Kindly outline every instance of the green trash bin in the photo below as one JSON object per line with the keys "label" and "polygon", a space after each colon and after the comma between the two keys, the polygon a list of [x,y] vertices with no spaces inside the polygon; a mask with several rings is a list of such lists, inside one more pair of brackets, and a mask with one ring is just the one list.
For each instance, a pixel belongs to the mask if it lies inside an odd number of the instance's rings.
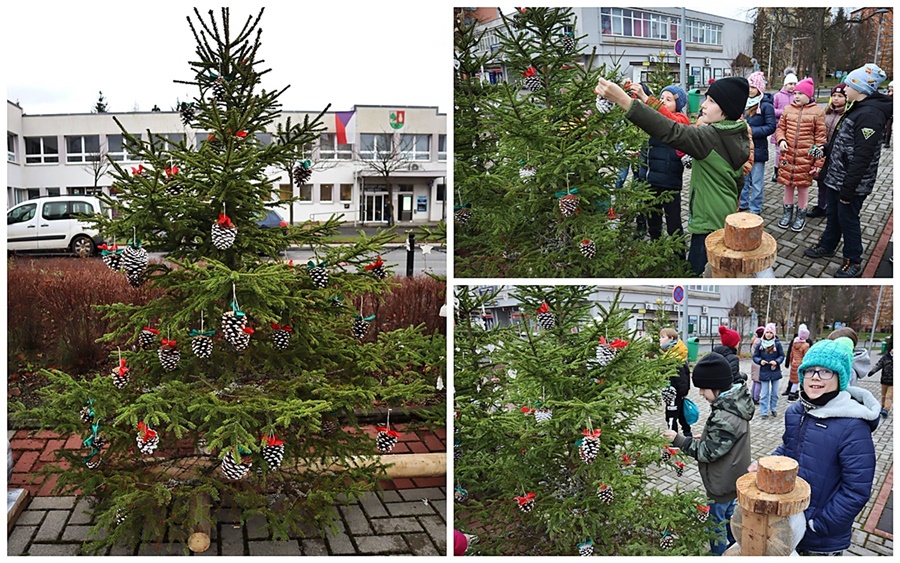
{"label": "green trash bin", "polygon": [[880,353],[882,356],[885,355],[887,347],[887,341],[885,340],[886,341],[882,341],[881,346]]}
{"label": "green trash bin", "polygon": [[694,114],[699,113],[700,103],[701,91],[699,88],[690,90],[688,94],[688,103],[689,113]]}
{"label": "green trash bin", "polygon": [[696,362],[699,354],[700,341],[699,337],[691,337],[687,339],[688,358],[687,358],[689,362]]}

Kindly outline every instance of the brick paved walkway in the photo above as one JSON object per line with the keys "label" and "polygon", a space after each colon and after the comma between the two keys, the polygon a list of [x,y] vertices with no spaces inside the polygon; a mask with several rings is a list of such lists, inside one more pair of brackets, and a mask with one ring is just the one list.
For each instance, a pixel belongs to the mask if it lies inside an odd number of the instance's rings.
{"label": "brick paved walkway", "polygon": [[[441,555],[446,553],[447,518],[446,477],[383,480],[381,494],[368,493],[357,502],[333,507],[339,517],[337,534],[310,529],[304,538],[293,538],[286,542],[272,542],[264,518],[251,518],[242,525],[239,511],[227,508],[219,509],[211,533],[212,544],[209,550],[198,555]],[[27,488],[33,496],[8,537],[8,555],[77,555],[91,525],[87,499],[74,496],[51,496],[54,482],[34,473],[55,459],[53,452],[61,448],[80,449],[80,438],[76,437],[66,440],[46,431],[33,434],[26,430],[8,432],[16,463],[9,487]],[[407,432],[407,424],[392,424],[402,435],[391,454],[446,452],[446,430]],[[182,545],[167,542],[163,539],[142,542],[136,548],[114,547],[107,555],[183,555]]]}
{"label": "brick paved walkway", "polygon": [[[830,259],[813,259],[803,256],[803,250],[817,243],[826,223],[826,218],[808,219],[804,229],[800,234],[787,229],[780,229],[777,225],[782,213],[784,187],[772,181],[774,161],[774,146],[770,145],[770,159],[766,162],[764,197],[762,216],[765,222],[764,230],[776,239],[778,247],[778,258],[773,268],[776,277],[785,278],[818,277],[831,278],[843,262],[842,243],[838,248],[836,256]],[[864,253],[864,277],[876,276],[877,266],[887,254],[889,236],[892,230],[893,190],[893,148],[885,148],[882,152],[877,178],[873,193],[866,198],[860,215]],[[682,219],[683,225],[687,224],[687,194],[691,176],[689,169],[684,175]],[[818,201],[818,190],[815,185],[810,190],[809,198],[811,206]],[[881,271],[878,275],[890,276]],[[889,230],[883,238],[887,226]],[[871,260],[872,268],[867,268]]]}
{"label": "brick paved walkway", "polygon": [[[876,452],[876,471],[872,494],[868,503],[858,516],[853,525],[852,546],[843,554],[862,556],[893,556],[892,530],[876,529],[876,525],[886,507],[881,490],[891,491],[892,485],[893,439],[893,417],[891,413],[879,426],[873,435]],[[777,409],[779,417],[763,419],[756,414],[751,422],[751,451],[754,459],[770,454],[780,444],[784,426],[783,414],[788,404],[785,397],[780,396]],[[676,486],[682,490],[691,489],[704,490],[695,460],[688,458],[683,476],[678,478],[670,466],[649,467],[651,479],[657,489],[666,492],[674,492]],[[689,395],[700,409],[700,421],[691,429],[699,436],[709,412],[709,403],[700,397],[696,388],[692,388]],[[656,413],[642,415],[637,422],[662,430],[666,428],[662,410]],[[876,398],[880,398],[880,374],[861,380],[860,386],[872,392]],[[750,359],[742,359],[741,372],[750,373]],[[871,353],[873,365],[878,361],[879,353]],[[874,522],[866,526],[871,516]],[[701,354],[709,351],[701,348]],[[784,377],[781,390],[784,390]]]}

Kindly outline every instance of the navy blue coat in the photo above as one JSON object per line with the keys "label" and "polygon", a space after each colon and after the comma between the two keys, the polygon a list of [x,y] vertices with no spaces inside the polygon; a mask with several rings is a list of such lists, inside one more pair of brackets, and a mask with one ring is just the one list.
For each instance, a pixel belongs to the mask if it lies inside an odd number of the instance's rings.
{"label": "navy blue coat", "polygon": [[[773,352],[769,353],[761,344],[757,347],[752,359],[753,363],[760,365],[760,370],[759,377],[760,381],[776,381],[782,379],[781,366],[785,358],[780,340],[776,338]],[[767,361],[776,361],[777,367],[773,370],[771,365],[762,366],[760,362],[764,360]]]}
{"label": "navy blue coat", "polygon": [[683,177],[684,167],[680,158],[676,153],[675,149],[655,138],[651,137],[647,145],[642,152],[642,160],[638,177],[652,186],[669,190],[681,190],[683,186]]}
{"label": "navy blue coat", "polygon": [[825,405],[807,412],[801,401],[793,404],[785,412],[785,430],[782,438],[783,442],[772,454],[793,457],[799,464],[799,476],[809,483],[811,490],[810,504],[805,513],[807,529],[797,549],[818,552],[832,552],[846,549],[851,545],[852,524],[871,496],[875,467],[875,455],[872,434],[879,422],[880,404],[870,392],[858,387],[849,387]]}
{"label": "navy blue coat", "polygon": [[776,130],[778,121],[775,117],[775,112],[771,94],[765,93],[760,104],[760,113],[744,119],[751,128],[754,146],[754,162],[764,162],[768,160],[769,152],[769,143],[768,139]]}

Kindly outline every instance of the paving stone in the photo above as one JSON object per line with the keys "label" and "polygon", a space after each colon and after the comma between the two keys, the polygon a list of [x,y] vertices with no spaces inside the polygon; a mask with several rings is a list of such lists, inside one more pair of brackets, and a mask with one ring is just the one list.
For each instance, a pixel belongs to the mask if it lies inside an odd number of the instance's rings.
{"label": "paving stone", "polygon": [[28,555],[35,556],[75,556],[79,554],[80,548],[80,544],[45,544],[33,543],[28,551]]}
{"label": "paving stone", "polygon": [[432,500],[445,498],[445,495],[441,489],[431,487],[433,488],[411,489],[402,490],[398,491],[399,495],[406,501],[420,501],[423,499],[427,499]]}
{"label": "paving stone", "polygon": [[372,529],[362,509],[356,505],[339,507],[343,515],[347,525],[347,529],[351,535],[368,535],[372,534]]}
{"label": "paving stone", "polygon": [[445,522],[447,521],[447,513],[446,515],[447,507],[447,500],[437,501],[432,503],[432,506]]}
{"label": "paving stone", "polygon": [[328,556],[328,551],[325,540],[319,539],[304,539],[300,541],[302,548],[302,556]]}
{"label": "paving stone", "polygon": [[7,556],[15,556],[24,554],[38,526],[26,526],[17,524],[14,528],[11,534],[9,534],[7,542]]}
{"label": "paving stone", "polygon": [[84,542],[88,537],[91,528],[90,526],[74,525],[70,525],[65,527],[62,537],[62,541],[73,541]]}
{"label": "paving stone", "polygon": [[415,517],[403,517],[399,518],[395,517],[393,518],[373,519],[371,522],[376,534],[380,535],[417,532],[423,532],[423,527]]}
{"label": "paving stone", "polygon": [[92,509],[90,505],[90,500],[87,498],[81,498],[74,507],[72,515],[69,521],[69,525],[76,524],[88,524],[92,522]]}
{"label": "paving stone", "polygon": [[419,518],[420,523],[422,523],[423,527],[439,550],[442,552],[446,551],[446,541],[447,527],[443,520],[438,516],[425,516]]}
{"label": "paving stone", "polygon": [[252,541],[248,542],[250,556],[297,556],[301,555],[300,545],[297,540],[290,540],[285,542],[271,541]]}
{"label": "paving stone", "polygon": [[404,537],[409,546],[412,551],[413,555],[420,556],[435,556],[444,555],[437,550],[429,537],[427,533],[416,533],[412,534],[405,534]]}
{"label": "paving stone", "polygon": [[367,492],[360,498],[360,504],[363,508],[368,516],[372,518],[385,517],[389,515],[384,505],[374,492]]}
{"label": "paving stone", "polygon": [[221,548],[221,552],[223,556],[239,556],[244,555],[244,544],[243,529],[240,527],[235,528],[232,524],[223,524],[220,528],[219,533]]}
{"label": "paving stone", "polygon": [[429,504],[425,504],[421,502],[404,502],[402,503],[390,503],[386,505],[391,516],[401,516],[416,515],[433,514],[434,510]]}
{"label": "paving stone", "polygon": [[403,499],[398,491],[390,490],[382,492],[382,501],[386,503],[389,502],[402,502]]}
{"label": "paving stone", "polygon": [[255,540],[268,539],[269,535],[266,518],[261,515],[254,515],[247,520],[246,525],[248,539]]}
{"label": "paving stone", "polygon": [[152,543],[144,542],[139,547],[137,555],[140,556],[182,556],[186,555],[185,551],[185,547],[177,543]]}
{"label": "paving stone", "polygon": [[220,507],[216,512],[216,518],[218,522],[229,523],[239,523],[241,520],[241,511],[236,508],[230,507]]}
{"label": "paving stone", "polygon": [[356,542],[359,548],[360,554],[391,554],[410,553],[410,549],[401,535],[390,535],[388,536],[365,536],[356,538]]}
{"label": "paving stone", "polygon": [[885,547],[882,545],[873,544],[872,542],[867,542],[865,546],[868,549],[878,554],[883,555],[889,556],[893,555],[893,550]]}
{"label": "paving stone", "polygon": [[337,555],[342,555],[355,554],[356,550],[348,535],[343,530],[335,532],[329,529],[326,533],[326,540],[332,554]]}
{"label": "paving stone", "polygon": [[16,522],[16,526],[37,526],[41,524],[46,513],[46,511],[34,510],[24,510],[19,516]]}
{"label": "paving stone", "polygon": [[113,556],[132,556],[135,552],[135,548],[120,541],[120,542],[112,546],[109,551],[108,555]]}
{"label": "paving stone", "polygon": [[33,497],[28,507],[29,510],[66,510],[74,508],[76,500],[76,497],[72,496],[64,496],[62,497]]}
{"label": "paving stone", "polygon": [[56,510],[52,510],[48,512],[35,537],[35,541],[54,541],[58,539],[67,520],[70,514],[68,511]]}

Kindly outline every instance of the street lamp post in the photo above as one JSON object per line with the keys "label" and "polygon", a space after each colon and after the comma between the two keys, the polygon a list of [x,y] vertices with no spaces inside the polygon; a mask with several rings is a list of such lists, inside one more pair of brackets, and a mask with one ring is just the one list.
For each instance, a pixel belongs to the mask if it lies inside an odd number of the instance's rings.
{"label": "street lamp post", "polygon": [[872,13],[879,16],[878,28],[877,30],[874,57],[873,63],[877,66],[878,55],[879,51],[880,37],[884,14],[889,12],[889,10],[885,8],[881,8]]}
{"label": "street lamp post", "polygon": [[768,71],[767,78],[770,84],[772,83],[772,57],[773,41],[775,33],[775,28],[773,24],[770,28],[770,40],[768,62]]}
{"label": "street lamp post", "polygon": [[794,42],[798,40],[803,40],[812,38],[808,36],[806,37],[802,37],[792,38],[791,41],[790,64],[791,67],[796,69],[796,67],[794,67],[793,54],[794,56]]}

